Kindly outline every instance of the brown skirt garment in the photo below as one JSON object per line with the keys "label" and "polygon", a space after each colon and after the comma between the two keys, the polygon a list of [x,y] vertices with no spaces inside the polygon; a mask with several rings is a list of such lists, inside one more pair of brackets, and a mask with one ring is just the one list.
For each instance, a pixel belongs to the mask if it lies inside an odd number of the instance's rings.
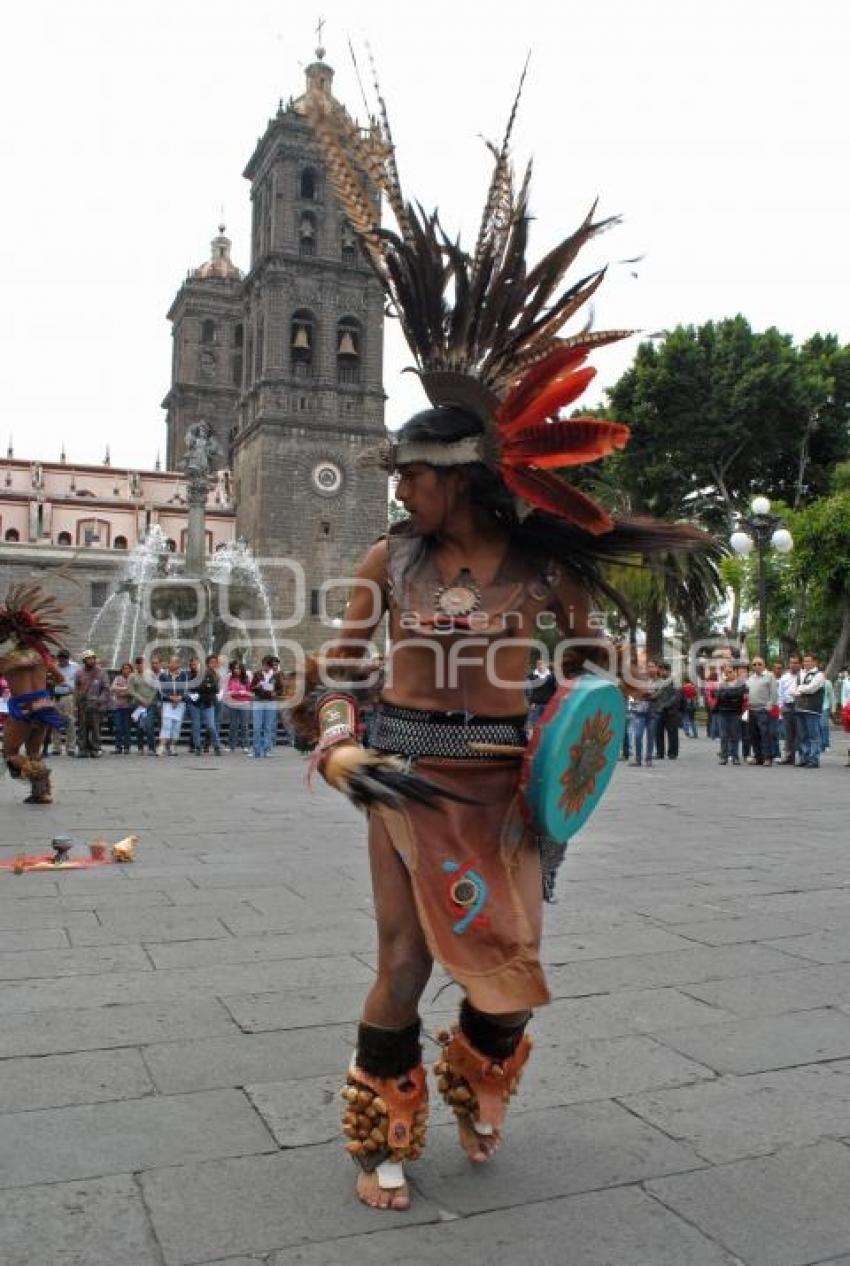
{"label": "brown skirt garment", "polygon": [[517,760],[451,760],[425,758],[415,761],[418,774],[477,801],[469,805],[442,799],[435,809],[412,802],[400,810],[377,807],[370,812],[370,846],[379,849],[392,848],[404,862],[410,878],[420,923],[431,954],[465,991],[472,1005],[484,1013],[503,1014],[533,1009],[551,1000],[539,958],[542,917],[542,885],[539,849],[520,812],[518,787],[521,765]]}

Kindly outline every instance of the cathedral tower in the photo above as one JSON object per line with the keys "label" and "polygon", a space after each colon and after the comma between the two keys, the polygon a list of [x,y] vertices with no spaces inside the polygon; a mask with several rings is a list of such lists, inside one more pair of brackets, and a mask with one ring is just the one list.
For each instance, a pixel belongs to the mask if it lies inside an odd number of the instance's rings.
{"label": "cathedral tower", "polygon": [[210,424],[221,450],[220,464],[227,465],[230,440],[234,426],[243,370],[242,274],[230,258],[231,243],[220,223],[218,235],[211,241],[211,258],[188,274],[167,315],[173,324],[172,385],[162,405],[167,411],[167,469],[175,470],[184,455],[186,431],[194,423],[202,419]]}
{"label": "cathedral tower", "polygon": [[[383,295],[326,180],[319,148],[302,111],[302,98],[281,106],[258,143],[244,173],[251,182],[252,218],[251,268],[244,282],[244,375],[232,452],[238,531],[261,559],[292,559],[304,567],[304,620],[290,633],[310,645],[331,635],[317,617],[339,615],[344,598],[344,587],[323,590],[324,583],[351,576],[356,561],[387,525],[387,477],[379,470],[358,465],[357,456],[383,437],[384,392],[382,386]],[[287,567],[265,567],[279,614],[290,615],[293,591]],[[333,71],[319,48],[316,61],[306,69],[307,88],[331,95]]]}

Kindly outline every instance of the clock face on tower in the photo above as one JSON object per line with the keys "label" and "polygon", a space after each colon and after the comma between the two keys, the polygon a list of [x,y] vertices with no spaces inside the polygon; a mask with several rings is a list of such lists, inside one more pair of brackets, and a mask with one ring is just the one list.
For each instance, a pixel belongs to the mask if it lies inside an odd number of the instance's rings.
{"label": "clock face on tower", "polygon": [[311,482],[315,491],[324,496],[328,497],[337,495],[342,488],[343,480],[343,473],[339,465],[332,461],[323,459],[314,466],[311,475]]}

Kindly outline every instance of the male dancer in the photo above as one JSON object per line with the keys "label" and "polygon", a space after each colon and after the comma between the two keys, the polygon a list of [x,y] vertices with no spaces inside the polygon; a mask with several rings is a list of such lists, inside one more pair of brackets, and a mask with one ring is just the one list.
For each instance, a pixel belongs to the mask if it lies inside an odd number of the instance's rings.
{"label": "male dancer", "polygon": [[51,701],[48,689],[48,674],[54,674],[57,680],[61,675],[48,647],[48,643],[57,644],[57,638],[66,631],[61,621],[61,607],[37,586],[17,585],[8,590],[5,604],[0,607],[0,674],[8,680],[11,691],[3,734],[3,756],[12,778],[27,777],[32,790],[24,803],[47,804],[52,802],[50,772],[42,757],[45,737],[50,729],[62,730],[67,722]]}
{"label": "male dancer", "polygon": [[[356,688],[340,687],[318,696],[313,721],[320,737],[315,761],[327,781],[369,809],[369,849],[378,933],[378,976],[366,1000],[344,1096],[348,1149],[360,1165],[358,1196],[374,1207],[404,1209],[410,1202],[402,1164],[421,1155],[428,1115],[417,1006],[436,958],[465,992],[457,1027],[443,1034],[438,1086],[457,1116],[461,1146],[472,1161],[484,1164],[498,1150],[506,1106],[530,1054],[527,1020],[549,997],[539,957],[543,894],[540,843],[521,811],[519,754],[526,740],[524,689],[530,648],[554,622],[574,640],[588,637],[590,594],[610,591],[603,563],[652,552],[705,546],[703,534],[676,526],[616,519],[550,470],[594,461],[626,443],[628,428],[596,419],[557,420],[557,411],[577,398],[594,373],[581,365],[592,347],[624,336],[621,330],[557,339],[557,330],[597,288],[603,274],[594,274],[557,296],[560,281],[582,244],[606,225],[591,218],[533,269],[525,267],[528,179],[514,198],[506,138],[499,152],[475,252],[469,256],[444,236],[437,220],[415,211],[401,195],[387,126],[367,141],[327,94],[316,91],[305,107],[322,145],[331,181],[403,327],[432,407],[412,418],[382,450],[383,465],[400,476],[396,494],[411,516],[367,552],[331,655],[355,654],[386,613],[391,646],[387,677],[370,729],[370,751],[360,746]],[[369,181],[379,183],[399,222],[399,237],[379,227]]]}

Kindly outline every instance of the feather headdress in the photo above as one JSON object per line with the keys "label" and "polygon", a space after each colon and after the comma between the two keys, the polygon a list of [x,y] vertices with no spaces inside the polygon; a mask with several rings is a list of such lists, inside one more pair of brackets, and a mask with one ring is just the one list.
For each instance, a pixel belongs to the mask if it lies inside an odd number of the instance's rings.
{"label": "feather headdress", "polygon": [[[426,393],[434,406],[457,406],[481,419],[482,436],[452,444],[403,442],[384,451],[388,466],[420,461],[443,466],[483,460],[517,500],[520,515],[542,509],[594,536],[612,531],[614,521],[605,509],[552,470],[593,462],[626,445],[630,431],[623,424],[591,418],[560,419],[559,411],[578,399],[596,372],[584,363],[592,349],[628,336],[629,330],[590,331],[559,337],[562,326],[588,302],[605,277],[604,267],[568,283],[564,278],[584,245],[616,221],[596,218],[595,202],[579,227],[531,268],[526,261],[531,163],[516,190],[509,146],[522,86],[521,80],[501,146],[490,146],[494,165],[475,246],[470,254],[444,233],[436,212],[430,214],[404,197],[397,172],[394,147],[384,102],[378,89],[379,115],[366,132],[324,91],[312,90],[302,103],[323,150],[330,182],[389,300],[389,309],[400,321]],[[397,232],[381,227],[378,194],[384,194],[396,220]]]}
{"label": "feather headdress", "polygon": [[22,583],[13,586],[8,590],[5,603],[0,605],[0,645],[11,642],[20,648],[34,648],[46,662],[50,659],[49,644],[59,646],[63,637],[68,631],[64,618],[64,612],[59,602],[37,585]]}

